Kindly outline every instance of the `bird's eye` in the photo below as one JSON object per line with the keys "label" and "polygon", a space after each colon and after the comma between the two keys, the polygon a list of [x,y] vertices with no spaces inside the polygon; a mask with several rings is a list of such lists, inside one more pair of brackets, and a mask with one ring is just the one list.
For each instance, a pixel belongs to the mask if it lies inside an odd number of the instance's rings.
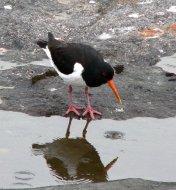
{"label": "bird's eye", "polygon": [[107,73],[105,72],[100,73],[102,74],[102,76],[106,77],[107,75]]}

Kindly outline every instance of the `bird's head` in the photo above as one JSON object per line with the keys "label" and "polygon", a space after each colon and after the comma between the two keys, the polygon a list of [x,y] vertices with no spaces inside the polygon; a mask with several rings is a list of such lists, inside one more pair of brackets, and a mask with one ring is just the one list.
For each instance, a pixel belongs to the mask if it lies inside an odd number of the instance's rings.
{"label": "bird's head", "polygon": [[111,88],[117,99],[120,104],[122,104],[122,101],[120,96],[116,88],[113,80],[114,74],[114,70],[109,64],[105,62],[105,65],[104,70],[102,70],[100,74],[101,76],[101,80],[105,82],[103,83],[108,83],[109,87]]}

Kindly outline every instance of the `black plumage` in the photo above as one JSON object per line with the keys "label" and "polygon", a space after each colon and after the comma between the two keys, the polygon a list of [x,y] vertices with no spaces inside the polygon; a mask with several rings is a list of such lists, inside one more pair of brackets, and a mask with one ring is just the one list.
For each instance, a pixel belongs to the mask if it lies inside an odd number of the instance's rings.
{"label": "black plumage", "polygon": [[[70,106],[67,112],[66,111],[67,115],[70,111],[72,111],[79,115],[79,112],[76,110],[80,108],[73,105],[71,96],[72,90],[72,79],[76,84],[76,80],[80,79],[84,81],[86,87],[85,90],[88,106],[86,110],[83,114],[84,117],[88,112],[93,120],[94,118],[94,113],[100,115],[102,114],[94,110],[91,108],[88,93],[88,87],[97,87],[103,84],[108,83],[111,88],[121,104],[121,100],[116,89],[112,80],[114,75],[114,70],[111,65],[105,62],[101,54],[96,50],[92,47],[88,45],[79,43],[67,43],[63,41],[55,39],[52,33],[48,33],[48,41],[43,40],[39,40],[37,43],[40,47],[44,49],[44,50],[50,58],[51,62],[57,71],[61,76],[62,79],[69,83]],[[79,65],[79,69],[75,69],[76,64]],[[121,68],[118,70],[122,70],[122,66]],[[69,78],[69,80],[65,80]]]}

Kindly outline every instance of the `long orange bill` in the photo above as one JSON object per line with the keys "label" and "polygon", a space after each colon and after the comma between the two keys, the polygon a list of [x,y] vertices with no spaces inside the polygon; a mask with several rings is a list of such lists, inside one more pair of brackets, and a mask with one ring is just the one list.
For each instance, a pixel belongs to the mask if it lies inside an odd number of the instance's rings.
{"label": "long orange bill", "polygon": [[114,93],[117,99],[122,106],[122,101],[120,96],[117,90],[113,81],[114,80],[110,80],[109,79],[108,84]]}
{"label": "long orange bill", "polygon": [[104,168],[104,171],[107,172],[116,162],[118,158],[118,157],[114,159]]}

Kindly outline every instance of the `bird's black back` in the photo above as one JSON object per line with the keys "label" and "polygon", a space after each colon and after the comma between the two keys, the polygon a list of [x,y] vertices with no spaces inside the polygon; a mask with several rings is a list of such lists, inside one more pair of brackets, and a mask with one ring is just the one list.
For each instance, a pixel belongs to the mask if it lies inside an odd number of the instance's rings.
{"label": "bird's black back", "polygon": [[56,65],[60,72],[64,73],[65,74],[69,74],[73,72],[74,65],[75,63],[79,63],[83,66],[84,70],[82,74],[82,76],[87,85],[91,87],[98,86],[102,84],[108,82],[106,81],[102,81],[99,77],[102,70],[103,73],[103,67],[107,67],[111,70],[112,68],[108,65],[110,64],[105,63],[102,57],[95,49],[88,45],[76,43],[64,43],[62,42],[58,43],[57,41],[57,44],[51,44],[49,47],[54,64]]}
{"label": "bird's black back", "polygon": [[[49,50],[51,55],[52,60],[60,72],[67,75],[73,73],[75,63],[76,64],[77,63],[81,64],[83,68],[82,77],[88,87],[96,87],[107,82],[107,81],[112,79],[114,74],[114,70],[113,69],[108,63],[104,62],[103,58],[99,52],[97,51],[92,47],[88,45],[77,43],[66,43],[63,41],[55,39],[52,33],[48,32],[48,41],[42,40],[38,40],[37,44],[42,48],[47,50],[47,46]],[[106,73],[106,76],[103,76],[102,73]]]}

